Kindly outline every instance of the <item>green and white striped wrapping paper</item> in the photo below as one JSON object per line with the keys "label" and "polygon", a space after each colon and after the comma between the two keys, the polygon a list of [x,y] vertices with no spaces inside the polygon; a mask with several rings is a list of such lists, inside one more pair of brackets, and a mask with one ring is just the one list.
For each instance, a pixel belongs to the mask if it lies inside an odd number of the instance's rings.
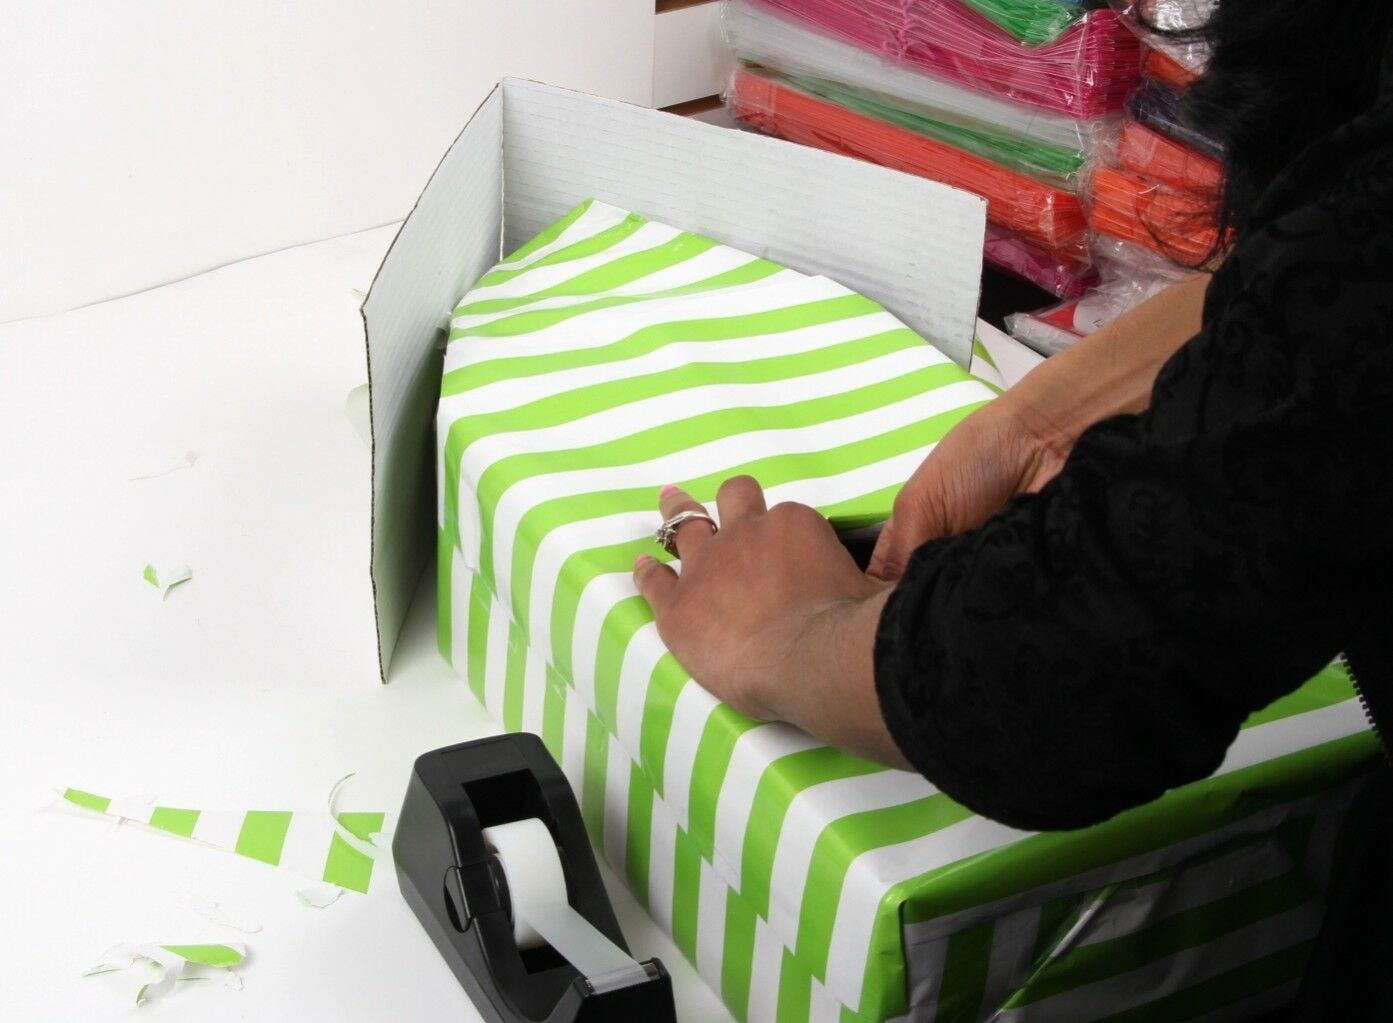
{"label": "green and white striped wrapping paper", "polygon": [[[723,478],[748,471],[765,483],[771,500],[804,500],[848,528],[883,520],[899,486],[943,433],[992,394],[873,303],[842,288],[598,203],[585,203],[487,274],[454,312],[439,406],[441,649],[506,728],[539,731],[571,777],[595,839],[741,1019],[969,1019],[992,1014],[1050,1019],[1149,1005],[1160,1019],[1183,997],[1206,1009],[1283,993],[1318,913],[1321,872],[1309,868],[1304,845],[1273,869],[1285,880],[1232,903],[1235,864],[1274,863],[1276,836],[1302,821],[1334,821],[1346,795],[1341,789],[1377,756],[1346,682],[1334,668],[1244,730],[1219,775],[1091,830],[1064,835],[1025,835],[971,814],[915,775],[880,768],[835,751],[782,724],[755,725],[708,696],[664,649],[628,574],[635,554],[651,552],[657,487],[674,481],[708,502]],[[1241,978],[1203,973],[1228,962]]]}
{"label": "green and white striped wrapping paper", "polygon": [[[1227,1007],[1236,1019],[1289,999],[1319,920],[1333,843],[1355,781],[1330,785],[1318,769],[1301,780],[1314,794],[1259,807],[1203,834],[1070,876],[1069,859],[1059,862],[1062,879],[962,913],[902,926],[904,969],[915,1020],[1011,1019],[1080,1020],[1134,1010],[1135,1019],[1198,1018]],[[571,780],[596,845],[740,1019],[866,1021],[884,1016],[847,1010],[744,897],[712,866],[637,765],[561,677],[529,648],[521,628],[454,554],[450,630],[457,670],[504,728],[541,734]],[[1275,713],[1294,713],[1271,723],[1297,722],[1300,714],[1343,691],[1343,680],[1329,672]],[[1081,849],[1073,863],[1088,865],[1089,831],[1070,836]],[[910,1015],[909,1000],[895,1014]],[[1301,759],[1323,759],[1315,750]]]}
{"label": "green and white striped wrapping paper", "polygon": [[389,832],[395,827],[395,812],[360,811],[322,812],[279,810],[215,811],[163,806],[144,799],[116,799],[68,787],[62,793],[63,799],[74,805],[219,848],[291,871],[306,879],[322,881],[362,893],[395,888],[395,879],[390,867],[375,870],[376,859],[344,839],[343,831],[367,845],[378,832]]}

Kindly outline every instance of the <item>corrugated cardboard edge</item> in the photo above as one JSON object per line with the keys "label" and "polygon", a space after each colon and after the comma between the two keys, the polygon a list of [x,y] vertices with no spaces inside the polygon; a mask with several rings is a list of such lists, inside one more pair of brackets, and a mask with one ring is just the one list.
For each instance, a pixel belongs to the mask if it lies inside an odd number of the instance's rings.
{"label": "corrugated cardboard edge", "polygon": [[[379,384],[373,358],[374,297],[380,295],[379,286],[405,241],[409,241],[418,214],[432,194],[432,187],[479,120],[480,115],[492,106],[501,107],[503,87],[499,82],[477,106],[439,161],[397,232],[377,270],[360,309],[368,377],[372,467],[371,476],[370,569],[380,677],[385,684],[399,635],[436,541],[430,520],[423,521],[414,544],[423,547],[423,553],[400,552],[379,533],[389,525],[384,522],[382,491],[385,480],[386,450],[398,436],[386,437],[387,425],[378,407]],[[498,229],[488,248],[491,265],[502,253],[502,173],[497,178],[499,217]],[[439,365],[439,353],[435,351],[436,329],[419,338],[425,362],[421,369]],[[455,298],[478,277],[476,273],[461,285],[458,281],[449,287],[450,298],[435,311],[444,326]],[[430,380],[430,407],[420,429],[428,441],[439,373]],[[429,490],[434,481],[434,467],[429,461],[419,468],[424,489]],[[387,567],[400,553],[403,563],[393,575],[400,577],[386,581]],[[496,153],[501,167],[502,109],[498,113],[499,135]],[[406,518],[424,518],[407,508]],[[428,494],[415,505],[431,504]]]}

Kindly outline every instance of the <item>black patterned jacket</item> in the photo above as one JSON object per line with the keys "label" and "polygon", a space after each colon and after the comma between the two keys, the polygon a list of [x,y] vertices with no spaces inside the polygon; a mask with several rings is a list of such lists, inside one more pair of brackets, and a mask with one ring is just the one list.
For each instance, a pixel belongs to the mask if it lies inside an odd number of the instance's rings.
{"label": "black patterned jacket", "polygon": [[882,616],[876,644],[876,681],[886,725],[911,762],[945,792],[984,815],[1031,830],[1090,824],[1216,770],[1245,716],[1299,685],[1345,650],[1372,716],[1393,728],[1393,345],[1393,102],[1386,102],[1309,148],[1262,196],[1246,231],[1208,287],[1202,329],[1160,371],[1147,412],[1107,419],[1082,434],[1060,475],[1037,494],[1017,497],[982,528],[927,544],[916,553]]}

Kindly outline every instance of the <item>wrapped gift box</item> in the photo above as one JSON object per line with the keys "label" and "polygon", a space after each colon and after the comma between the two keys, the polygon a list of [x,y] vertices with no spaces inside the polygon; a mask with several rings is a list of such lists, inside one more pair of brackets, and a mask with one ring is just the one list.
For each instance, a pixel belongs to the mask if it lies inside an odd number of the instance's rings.
{"label": "wrapped gift box", "polygon": [[[694,783],[684,826],[675,807],[573,686],[531,648],[521,627],[453,551],[442,547],[441,640],[474,693],[506,729],[540,733],[571,780],[597,846],[738,1018],[750,1020],[1093,1019],[1138,1007],[1166,1020],[1226,1010],[1243,1019],[1290,998],[1320,920],[1334,841],[1360,774],[1377,755],[1342,673],[1332,668],[1250,722],[1218,775],[1091,829],[1058,835],[1017,833],[967,813],[914,777],[857,763],[777,725],[726,728],[713,745],[726,762],[709,785]],[[739,852],[741,874],[694,829],[713,819],[744,816],[728,851]],[[846,1008],[859,989],[861,1012]]]}
{"label": "wrapped gift box", "polygon": [[[442,649],[503,726],[540,732],[569,774],[596,842],[739,1018],[760,1020],[1011,1017],[1063,1019],[1178,998],[1195,1007],[1262,1003],[1288,994],[1318,920],[1331,843],[1346,801],[1377,753],[1344,679],[1334,668],[1249,723],[1218,775],[1090,830],[1060,835],[1024,835],[970,814],[916,776],[860,762],[780,724],[756,725],[713,700],[663,651],[627,570],[652,520],[656,484],[682,482],[707,499],[724,470],[751,458],[712,462],[701,474],[604,481],[620,459],[591,458],[580,471],[602,473],[577,489],[566,465],[520,451],[463,469],[432,501],[433,462],[450,452],[448,430],[437,452],[430,439],[451,309],[498,261],[589,196],[750,253],[740,265],[764,261],[832,279],[891,310],[856,315],[895,317],[939,348],[915,345],[889,324],[844,368],[880,381],[918,380],[920,414],[851,436],[882,436],[910,424],[891,450],[828,442],[779,448],[774,486],[852,526],[884,514],[907,465],[989,392],[959,371],[970,353],[983,220],[980,201],[931,183],[837,157],[530,84],[508,82],[489,98],[444,159],[385,261],[366,302],[374,438],[374,582],[384,669],[433,543],[437,551]],[[473,445],[502,443],[513,405],[459,402]],[[566,390],[534,388],[498,368],[489,380],[531,401]],[[822,301],[856,302],[828,280]],[[512,311],[495,305],[462,314],[466,318]],[[507,286],[507,264],[491,280]],[[583,432],[570,445],[594,447]]]}

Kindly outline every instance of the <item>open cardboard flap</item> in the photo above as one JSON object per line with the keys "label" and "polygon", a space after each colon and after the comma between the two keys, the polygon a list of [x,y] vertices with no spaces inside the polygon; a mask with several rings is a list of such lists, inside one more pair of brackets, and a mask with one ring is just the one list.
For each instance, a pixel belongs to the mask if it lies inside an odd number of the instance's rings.
{"label": "open cardboard flap", "polygon": [[373,446],[372,572],[381,673],[385,682],[401,626],[436,543],[433,415],[438,396],[442,346],[454,302],[495,262],[583,199],[592,197],[681,229],[696,232],[806,273],[825,275],[876,300],[964,367],[969,363],[980,284],[986,205],[981,198],[934,182],[785,142],[526,81],[504,80],[485,100],[443,158],[384,259],[364,304]]}

